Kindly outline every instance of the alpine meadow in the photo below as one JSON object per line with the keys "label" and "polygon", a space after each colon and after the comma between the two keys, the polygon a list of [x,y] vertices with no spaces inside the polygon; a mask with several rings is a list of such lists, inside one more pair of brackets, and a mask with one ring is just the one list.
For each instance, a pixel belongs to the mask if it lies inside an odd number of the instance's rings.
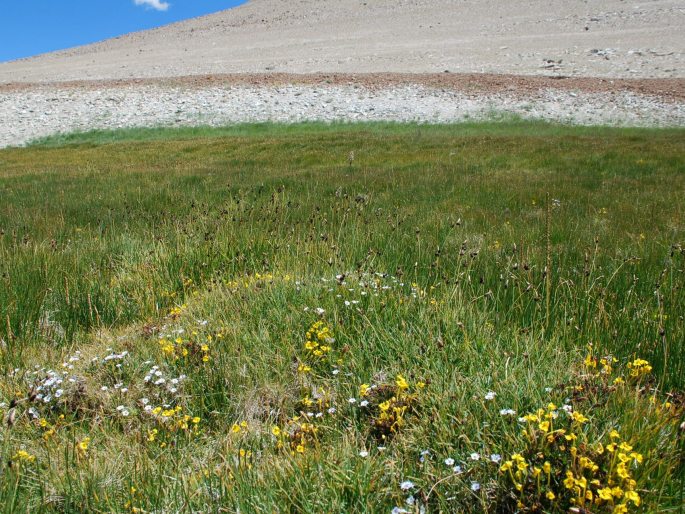
{"label": "alpine meadow", "polygon": [[565,512],[586,513],[683,512],[685,481],[685,129],[575,127],[514,119],[457,124],[325,123],[235,125],[223,128],[128,129],[55,136],[0,151],[0,501],[3,512],[394,512]]}

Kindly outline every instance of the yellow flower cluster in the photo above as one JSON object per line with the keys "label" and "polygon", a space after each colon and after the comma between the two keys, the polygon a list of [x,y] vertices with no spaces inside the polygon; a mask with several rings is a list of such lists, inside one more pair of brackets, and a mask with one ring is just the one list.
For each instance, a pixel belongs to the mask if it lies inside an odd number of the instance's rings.
{"label": "yellow flower cluster", "polygon": [[45,418],[40,418],[38,421],[38,425],[43,431],[42,437],[46,442],[50,440],[56,433],[61,421],[65,418],[64,414],[60,414],[58,417],[56,423],[52,424]]}
{"label": "yellow flower cluster", "polygon": [[333,349],[332,346],[335,340],[331,329],[322,319],[311,324],[306,333],[304,347],[304,354],[298,365],[298,373],[306,374],[312,371],[312,368],[321,363],[328,363]]}
{"label": "yellow flower cluster", "polygon": [[378,405],[379,414],[373,422],[377,430],[382,433],[382,438],[386,437],[386,432],[393,433],[397,432],[404,424],[404,416],[407,410],[408,406],[401,398],[394,396]]}
{"label": "yellow flower cluster", "polygon": [[596,510],[609,509],[614,512],[626,512],[630,503],[639,507],[641,500],[636,490],[637,484],[630,474],[630,467],[636,467],[643,462],[643,455],[633,451],[632,446],[625,441],[621,441],[618,432],[614,430],[609,434],[611,442],[605,446],[600,442],[594,444],[585,440],[585,432],[580,428],[591,420],[577,411],[561,411],[551,402],[547,407],[526,415],[521,420],[528,423],[523,432],[529,444],[525,451],[514,454],[500,466],[500,471],[509,477],[517,493],[517,508],[522,511],[546,509],[552,508],[565,510],[575,508]]}
{"label": "yellow flower cluster", "polygon": [[640,377],[650,373],[652,371],[652,367],[649,362],[643,359],[638,358],[633,361],[628,363],[627,366],[629,368],[631,377]]}
{"label": "yellow flower cluster", "polygon": [[243,434],[248,433],[249,429],[247,421],[244,421],[244,420],[239,423],[234,423],[231,428],[231,433],[234,434]]}
{"label": "yellow flower cluster", "polygon": [[276,448],[286,448],[292,456],[304,454],[309,447],[314,446],[318,443],[318,437],[319,429],[308,416],[294,416],[287,421],[284,428],[274,425],[271,431],[276,440]]}
{"label": "yellow flower cluster", "polygon": [[392,437],[406,425],[407,415],[414,411],[418,397],[417,392],[426,385],[422,382],[418,382],[413,388],[402,375],[398,373],[393,384],[385,384],[371,387],[367,384],[361,384],[360,389],[361,396],[367,398],[369,402],[366,411],[372,416],[372,432],[377,439],[384,441]]}
{"label": "yellow flower cluster", "polygon": [[197,416],[192,416],[188,414],[184,414],[182,407],[178,406],[174,408],[165,408],[158,406],[149,411],[157,422],[156,426],[147,431],[147,442],[158,444],[160,448],[165,448],[168,444],[172,435],[178,433],[189,435],[194,435],[198,433],[200,429],[201,418]]}
{"label": "yellow flower cluster", "polygon": [[[307,381],[303,396],[295,406],[297,414],[288,419],[282,426],[274,425],[271,432],[275,439],[277,448],[286,449],[293,455],[303,455],[309,447],[317,444],[319,428],[316,424],[321,422],[326,414],[333,414],[336,409],[330,409],[331,401],[330,391],[323,387],[316,387]],[[309,373],[313,367],[320,363],[327,362],[326,357],[330,356],[334,339],[332,330],[322,319],[310,324],[305,336],[304,355],[298,366],[298,373]]]}
{"label": "yellow flower cluster", "polygon": [[325,323],[322,319],[312,324],[306,334],[305,349],[309,357],[316,359],[321,359],[330,353],[332,349],[331,345],[334,341],[333,334],[330,328]]}
{"label": "yellow flower cluster", "polygon": [[27,463],[31,463],[35,461],[36,457],[24,450],[19,450],[12,456],[12,461],[19,463],[25,462]]}
{"label": "yellow flower cluster", "polygon": [[[589,374],[598,373],[607,377],[613,373],[614,369],[613,365],[617,362],[616,358],[612,356],[597,357],[593,355],[592,346],[589,351],[584,360],[584,365]],[[640,358],[637,358],[632,361],[627,363],[629,377],[634,379],[642,377],[651,373],[652,367],[648,361]],[[613,381],[614,385],[625,384],[625,379],[621,376],[617,376]]]}
{"label": "yellow flower cluster", "polygon": [[214,338],[220,339],[224,336],[221,332],[215,336],[210,334],[205,336],[205,340],[201,341],[197,332],[193,330],[191,339],[184,340],[180,336],[173,340],[165,338],[159,340],[160,348],[165,357],[174,361],[181,359],[205,363],[210,361],[210,345],[214,340]]}
{"label": "yellow flower cluster", "polygon": [[609,375],[613,372],[613,366],[618,360],[611,355],[597,358],[592,354],[592,350],[590,347],[590,351],[584,360],[584,366],[590,370],[598,370],[600,374]]}
{"label": "yellow flower cluster", "polygon": [[330,410],[331,400],[330,392],[323,388],[318,388],[312,393],[313,398],[308,394],[301,399],[296,407],[299,413],[288,420],[282,428],[277,425],[273,426],[271,432],[276,440],[277,448],[288,448],[292,455],[305,453],[306,449],[318,442],[319,424],[325,419],[326,414],[332,414],[336,409]]}

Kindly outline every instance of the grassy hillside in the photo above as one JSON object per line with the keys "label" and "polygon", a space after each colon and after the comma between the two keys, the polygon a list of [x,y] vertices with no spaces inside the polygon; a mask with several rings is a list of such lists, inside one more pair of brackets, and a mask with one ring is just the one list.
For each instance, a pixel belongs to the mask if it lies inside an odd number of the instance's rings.
{"label": "grassy hillside", "polygon": [[222,129],[138,130],[81,134],[41,140],[30,148],[0,150],[0,416],[0,502],[8,511],[265,512],[516,511],[673,512],[683,501],[685,343],[685,131],[581,128],[513,122],[448,126],[396,125],[253,125]]}

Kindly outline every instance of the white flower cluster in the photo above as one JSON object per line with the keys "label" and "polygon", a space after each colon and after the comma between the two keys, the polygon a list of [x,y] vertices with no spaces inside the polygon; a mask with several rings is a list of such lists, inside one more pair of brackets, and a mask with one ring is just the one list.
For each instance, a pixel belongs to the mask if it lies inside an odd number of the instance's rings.
{"label": "white flower cluster", "polygon": [[159,387],[164,389],[170,393],[173,394],[177,393],[181,383],[187,378],[187,375],[182,374],[175,378],[173,377],[166,377],[158,365],[153,365],[146,374],[143,379],[146,384]]}
{"label": "white flower cluster", "polygon": [[72,376],[68,374],[52,370],[46,370],[42,367],[28,374],[26,378],[33,377],[42,377],[37,379],[35,378],[31,381],[33,385],[32,389],[35,394],[34,401],[43,403],[47,405],[54,404],[65,395],[65,390],[84,380],[77,376]]}

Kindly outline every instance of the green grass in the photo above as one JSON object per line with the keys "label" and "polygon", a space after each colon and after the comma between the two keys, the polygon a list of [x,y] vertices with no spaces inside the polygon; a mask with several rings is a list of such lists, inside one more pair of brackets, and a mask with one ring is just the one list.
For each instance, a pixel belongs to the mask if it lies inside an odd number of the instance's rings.
{"label": "green grass", "polygon": [[[330,122],[304,122],[292,124],[262,123],[248,123],[221,127],[201,126],[175,128],[163,127],[151,128],[147,127],[112,130],[97,130],[59,134],[33,140],[28,146],[36,148],[52,148],[70,145],[99,145],[116,142],[175,141],[203,138],[210,138],[299,135],[313,134],[318,135],[334,133],[359,133],[360,123]],[[475,121],[449,125],[384,122],[371,122],[363,124],[363,131],[380,136],[391,134],[398,135],[418,135],[469,136],[483,135],[492,136],[560,136],[564,135],[587,136],[606,136],[614,134],[641,136],[652,133],[679,135],[683,133],[681,129],[618,128],[597,126],[574,126],[538,121],[525,120],[512,115],[497,116],[491,121]]]}
{"label": "green grass", "polygon": [[[244,125],[224,128],[140,129],[54,136],[26,148],[0,150],[0,366],[0,413],[6,418],[0,433],[0,502],[7,511],[99,511],[388,512],[394,507],[435,511],[566,511],[575,491],[564,487],[565,470],[577,467],[568,447],[597,462],[604,486],[617,465],[598,449],[613,428],[645,458],[629,469],[643,503],[628,511],[673,512],[683,503],[683,388],[685,380],[685,130],[582,128],[512,120],[458,125],[360,124]],[[571,406],[590,420],[579,425],[562,412],[553,423],[578,436],[577,443],[545,442],[535,421],[524,435],[517,418],[550,404]],[[504,461],[518,451],[531,466],[554,461],[549,486],[503,471],[487,457],[500,453]],[[305,333],[320,318],[336,337],[319,358],[305,348]],[[49,369],[64,379],[49,403],[39,399]],[[181,408],[166,424],[144,409],[143,397],[154,407]],[[394,395],[397,408],[391,431],[382,415],[381,403]],[[627,364],[637,358],[649,360],[651,371],[631,377]],[[362,408],[361,384],[378,384]],[[591,507],[609,512],[626,497]],[[144,379],[156,365],[165,384]],[[600,373],[605,355],[616,359],[610,372]],[[450,457],[464,469],[458,474],[443,462]],[[398,373],[409,382],[406,391],[396,385]],[[500,409],[515,409],[515,417],[500,415]],[[87,450],[77,448],[86,436],[91,439]],[[399,485],[409,479],[414,487],[404,492]],[[36,458],[22,460],[19,449]]]}

